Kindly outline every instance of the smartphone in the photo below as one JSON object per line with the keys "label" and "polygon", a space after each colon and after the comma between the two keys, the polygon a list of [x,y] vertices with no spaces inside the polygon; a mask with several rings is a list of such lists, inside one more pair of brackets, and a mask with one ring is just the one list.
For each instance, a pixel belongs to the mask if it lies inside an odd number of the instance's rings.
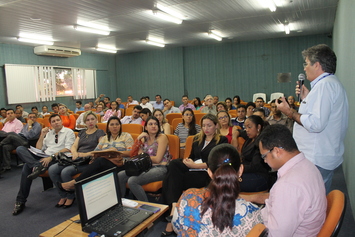
{"label": "smartphone", "polygon": [[153,213],[157,213],[157,212],[161,210],[159,209],[161,208],[152,206],[144,204],[140,206],[139,209],[141,209],[153,212]]}

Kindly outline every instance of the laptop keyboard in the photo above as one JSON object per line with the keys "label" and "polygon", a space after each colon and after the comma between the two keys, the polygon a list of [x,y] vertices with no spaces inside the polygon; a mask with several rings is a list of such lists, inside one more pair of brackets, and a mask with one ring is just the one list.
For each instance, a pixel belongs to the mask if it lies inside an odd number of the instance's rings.
{"label": "laptop keyboard", "polygon": [[131,216],[136,214],[141,210],[135,209],[131,209],[120,207],[113,210],[104,217],[100,219],[100,220],[95,227],[98,231],[106,232],[110,230],[114,227],[120,224],[124,224],[128,221]]}

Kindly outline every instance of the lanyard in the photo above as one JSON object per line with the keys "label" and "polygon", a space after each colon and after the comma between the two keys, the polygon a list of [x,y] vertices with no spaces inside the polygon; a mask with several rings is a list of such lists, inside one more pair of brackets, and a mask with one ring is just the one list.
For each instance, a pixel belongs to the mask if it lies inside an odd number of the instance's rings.
{"label": "lanyard", "polygon": [[314,87],[318,82],[327,77],[334,74],[330,73],[328,74],[327,74],[321,77],[312,87],[313,89]]}

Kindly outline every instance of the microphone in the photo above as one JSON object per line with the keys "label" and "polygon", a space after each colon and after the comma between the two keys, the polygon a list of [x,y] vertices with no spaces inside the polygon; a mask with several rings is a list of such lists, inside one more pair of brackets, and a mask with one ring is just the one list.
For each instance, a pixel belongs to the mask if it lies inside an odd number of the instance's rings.
{"label": "microphone", "polygon": [[298,82],[300,83],[298,83],[300,90],[300,94],[298,96],[298,102],[301,102],[302,86],[304,85],[305,75],[302,73],[298,75]]}

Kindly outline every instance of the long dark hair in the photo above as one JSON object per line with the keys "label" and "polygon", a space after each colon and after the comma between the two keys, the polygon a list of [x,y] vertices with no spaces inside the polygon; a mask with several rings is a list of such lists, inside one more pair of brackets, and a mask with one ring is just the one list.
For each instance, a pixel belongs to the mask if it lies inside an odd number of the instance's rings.
{"label": "long dark hair", "polygon": [[144,127],[144,132],[148,133],[149,134],[147,130],[146,129],[146,128],[148,124],[149,120],[153,120],[157,122],[158,127],[158,131],[156,135],[156,139],[158,137],[161,132],[161,129],[159,121],[156,117],[152,116],[149,116],[146,121]]}
{"label": "long dark hair", "polygon": [[[197,106],[202,106],[201,99],[199,97],[195,97],[196,101],[197,99],[198,105]],[[194,106],[196,106],[196,102],[195,104],[194,102]]]}
{"label": "long dark hair", "polygon": [[[192,113],[192,119],[188,126],[189,128],[188,134],[189,136],[194,135],[196,135],[197,131],[195,125],[196,125],[196,121],[194,113],[192,109],[188,108],[187,108],[182,112],[182,116],[183,115],[188,111]],[[182,119],[183,124],[184,126],[185,122],[183,118]]]}
{"label": "long dark hair", "polygon": [[208,187],[209,193],[211,195],[206,195],[202,203],[201,218],[210,207],[212,211],[212,222],[222,233],[225,228],[233,228],[233,220],[235,213],[235,200],[239,197],[240,188],[238,172],[241,164],[241,160],[238,152],[231,144],[221,144],[214,147],[209,154],[207,164],[213,175],[212,179]]}
{"label": "long dark hair", "polygon": [[119,132],[118,137],[120,137],[122,132],[122,124],[119,118],[115,116],[111,116],[113,117],[110,117],[107,123],[106,129],[106,133],[108,138],[108,141],[110,141],[110,138],[112,134],[111,133],[109,130],[109,125],[112,120],[118,120],[119,124],[120,124],[120,128]]}
{"label": "long dark hair", "polygon": [[120,110],[119,107],[118,103],[115,101],[113,101],[109,104],[111,105],[111,109],[113,112],[112,105],[114,103],[116,103],[117,106],[116,111]]}

